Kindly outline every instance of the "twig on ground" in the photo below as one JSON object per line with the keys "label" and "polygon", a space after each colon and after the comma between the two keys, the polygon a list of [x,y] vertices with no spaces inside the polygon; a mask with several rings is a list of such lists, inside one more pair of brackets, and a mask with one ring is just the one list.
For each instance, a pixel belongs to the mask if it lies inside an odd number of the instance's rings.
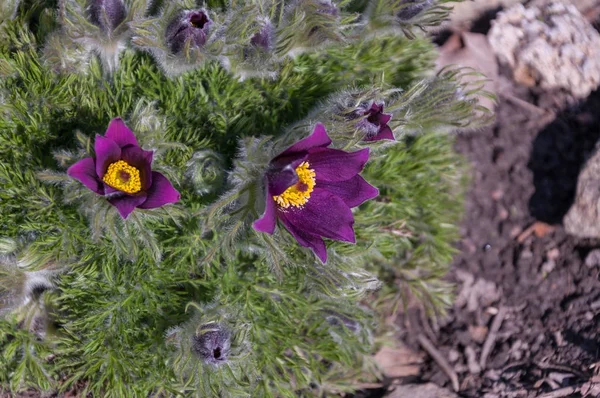
{"label": "twig on ground", "polygon": [[540,389],[544,383],[547,384],[554,390],[558,389],[560,386],[557,382],[549,378],[546,377],[539,380],[533,385],[535,389]]}
{"label": "twig on ground", "polygon": [[515,96],[509,93],[500,92],[500,94],[502,97],[515,105],[519,106],[533,113],[540,115],[554,115],[553,112],[546,110],[526,101]]}
{"label": "twig on ground", "polygon": [[505,366],[501,369],[501,373],[507,372],[510,369],[518,367],[522,367],[522,366],[530,364],[530,361],[528,360],[522,360],[520,361],[512,362]]}
{"label": "twig on ground", "polygon": [[566,397],[579,391],[581,389],[578,387],[566,387],[547,393],[538,396],[538,398],[557,398]]}
{"label": "twig on ground", "polygon": [[459,383],[457,374],[438,350],[434,346],[429,339],[420,333],[417,337],[418,341],[422,347],[436,362],[444,372],[450,378],[454,392],[459,392]]}
{"label": "twig on ground", "polygon": [[489,355],[491,351],[494,346],[497,336],[497,334],[503,321],[507,311],[506,307],[501,306],[491,325],[488,335],[484,343],[480,359],[480,366],[482,370],[486,368],[486,363]]}
{"label": "twig on ground", "polygon": [[538,368],[545,370],[549,370],[549,369],[562,371],[570,373],[575,375],[585,380],[588,376],[582,372],[569,366],[563,365],[553,364],[548,362],[538,361],[532,361]]}
{"label": "twig on ground", "polygon": [[430,326],[428,318],[424,306],[420,306],[418,310],[420,318],[421,323],[424,331],[429,339],[433,339],[432,340],[436,338],[435,334]]}

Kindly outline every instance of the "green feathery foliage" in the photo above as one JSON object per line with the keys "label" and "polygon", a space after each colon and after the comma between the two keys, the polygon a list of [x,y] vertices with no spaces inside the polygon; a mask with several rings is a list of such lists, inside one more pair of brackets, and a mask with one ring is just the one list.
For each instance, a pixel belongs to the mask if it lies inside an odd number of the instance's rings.
{"label": "green feathery foliage", "polygon": [[[447,16],[446,1],[341,1],[209,1],[201,5],[189,1],[165,2],[125,1],[124,23],[108,33],[89,19],[89,2],[79,0],[3,2],[0,8],[0,318],[0,388],[16,393],[31,387],[41,391],[112,397],[183,396],[212,397],[294,397],[353,392],[357,382],[371,380],[379,374],[369,355],[373,351],[378,314],[403,302],[410,293],[435,313],[448,306],[452,287],[441,281],[452,255],[462,204],[465,165],[452,149],[452,130],[476,127],[489,121],[489,112],[477,104],[482,86],[462,82],[467,70],[445,70],[434,75],[435,48],[426,37],[413,34],[413,29],[434,26]],[[265,201],[263,177],[270,160],[288,146],[309,134],[316,121],[325,124],[335,148],[351,151],[369,147],[372,154],[362,176],[381,191],[378,197],[353,210],[357,245],[327,241],[329,259],[325,265],[280,226],[273,235],[257,232],[250,226],[262,213]],[[137,209],[124,221],[103,196],[99,196],[64,172],[78,160],[94,155],[94,140],[116,116],[124,119],[143,148],[154,150],[153,168],[165,175],[182,194],[178,203],[151,210]],[[188,38],[182,54],[156,55],[169,49],[163,35],[171,18],[184,8],[204,8],[215,25],[208,49],[196,49]],[[397,141],[367,142],[351,113],[370,101],[384,102]],[[263,27],[267,18],[278,41],[266,59],[245,58],[245,42]]]}

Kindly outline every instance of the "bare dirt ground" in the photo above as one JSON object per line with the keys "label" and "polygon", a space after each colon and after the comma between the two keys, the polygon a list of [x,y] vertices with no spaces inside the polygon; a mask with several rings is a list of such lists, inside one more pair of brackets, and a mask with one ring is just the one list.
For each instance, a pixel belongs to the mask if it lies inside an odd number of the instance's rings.
{"label": "bare dirt ground", "polygon": [[[596,91],[583,103],[563,111],[550,121],[552,115],[514,100],[500,99],[496,125],[484,131],[458,137],[457,149],[473,163],[474,179],[468,198],[459,248],[461,252],[455,260],[451,277],[460,288],[457,302],[434,336],[437,349],[447,358],[460,383],[460,395],[466,397],[532,397],[564,388],[565,397],[585,396],[593,381],[599,382],[600,360],[600,269],[599,242],[568,237],[559,223],[573,201],[579,171],[600,137],[600,92]],[[435,361],[428,361],[422,368],[421,378],[448,387],[451,380]],[[537,98],[525,95],[523,101],[535,105]]]}
{"label": "bare dirt ground", "polygon": [[[587,99],[568,104],[563,94],[524,88],[513,82],[509,71],[501,69],[497,79],[498,95],[497,118],[494,125],[481,131],[462,134],[457,137],[456,149],[472,163],[472,178],[461,229],[462,236],[449,278],[457,285],[457,300],[446,317],[429,322],[416,308],[400,315],[396,321],[401,331],[401,345],[417,357],[418,372],[406,371],[406,376],[387,381],[388,388],[372,391],[370,396],[382,396],[390,389],[389,397],[434,398],[448,397],[491,398],[517,398],[600,397],[600,240],[580,239],[567,235],[561,223],[574,199],[578,176],[586,161],[600,143],[600,91],[593,92]],[[488,13],[470,29],[485,34],[494,15]],[[393,384],[408,385],[420,384],[422,389],[393,388]],[[590,13],[594,27],[600,28],[599,13]]]}

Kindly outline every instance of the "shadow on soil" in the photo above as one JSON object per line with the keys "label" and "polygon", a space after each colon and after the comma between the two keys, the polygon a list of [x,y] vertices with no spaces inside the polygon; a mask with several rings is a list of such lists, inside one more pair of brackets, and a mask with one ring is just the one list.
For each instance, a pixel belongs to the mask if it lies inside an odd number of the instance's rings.
{"label": "shadow on soil", "polygon": [[561,223],[564,216],[572,204],[575,196],[578,176],[586,161],[592,154],[600,137],[600,126],[598,122],[597,113],[600,109],[600,89],[591,94],[585,102],[561,112],[554,121],[543,129],[534,140],[528,168],[533,172],[535,192],[529,201],[529,213],[538,220],[551,224]]}

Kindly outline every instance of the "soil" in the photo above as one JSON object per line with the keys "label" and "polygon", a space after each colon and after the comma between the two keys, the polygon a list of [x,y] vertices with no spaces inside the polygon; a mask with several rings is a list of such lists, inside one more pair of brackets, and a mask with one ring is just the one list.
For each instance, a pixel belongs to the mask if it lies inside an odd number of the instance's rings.
{"label": "soil", "polygon": [[[463,289],[448,317],[441,322],[434,344],[442,354],[451,360],[460,382],[460,397],[532,397],[567,386],[580,386],[591,381],[600,369],[600,262],[595,259],[600,242],[569,237],[559,223],[573,201],[579,171],[600,137],[600,91],[596,91],[583,103],[564,110],[548,123],[552,115],[503,97],[498,105],[496,125],[483,131],[459,136],[455,147],[473,163],[473,182],[468,197],[459,248],[461,253],[455,257],[451,278]],[[469,354],[480,364],[483,346],[501,306],[506,311],[484,366],[469,366]],[[443,386],[450,386],[449,379],[435,361],[428,361],[422,369],[421,378]],[[536,105],[539,99],[514,89],[526,102]],[[461,302],[460,297],[475,297],[476,307]],[[569,397],[583,396],[583,392],[572,392]],[[477,284],[478,279],[490,282]]]}
{"label": "soil", "polygon": [[[471,161],[473,173],[461,229],[462,236],[449,278],[457,285],[458,298],[447,316],[430,323],[413,310],[399,316],[397,322],[403,331],[401,341],[416,351],[425,352],[419,338],[427,338],[448,365],[446,370],[429,353],[416,376],[395,383],[433,383],[451,390],[458,388],[457,396],[470,398],[557,397],[600,397],[600,240],[582,239],[567,235],[561,224],[563,217],[573,203],[578,175],[586,161],[600,143],[600,91],[595,91],[584,101],[569,104],[562,93],[537,92],[517,86],[504,71],[499,78],[499,100],[495,125],[480,131],[457,135],[456,149]],[[456,376],[459,386],[453,386],[451,374]]]}

